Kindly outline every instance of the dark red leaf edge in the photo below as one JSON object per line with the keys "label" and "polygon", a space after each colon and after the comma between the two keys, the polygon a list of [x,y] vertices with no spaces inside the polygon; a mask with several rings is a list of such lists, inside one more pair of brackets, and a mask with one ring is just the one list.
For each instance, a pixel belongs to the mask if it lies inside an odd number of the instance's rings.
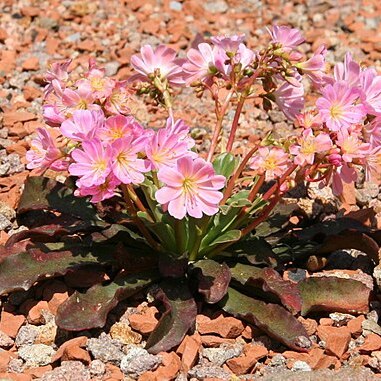
{"label": "dark red leaf edge", "polygon": [[180,344],[188,331],[194,327],[197,314],[197,305],[189,289],[187,279],[167,279],[162,282],[156,292],[154,297],[164,305],[165,311],[161,317],[158,324],[147,340],[146,347],[149,353],[156,354],[163,351],[167,351]]}
{"label": "dark red leaf edge", "polygon": [[80,331],[94,328],[103,327],[106,323],[107,317],[110,311],[121,301],[135,294],[148,286],[152,283],[157,280],[158,272],[156,271],[134,274],[127,274],[123,272],[116,277],[115,280],[106,285],[96,284],[85,292],[87,293],[80,293],[77,291],[73,294],[63,303],[58,308],[56,319],[56,323],[59,328],[69,331]]}
{"label": "dark red leaf edge", "polygon": [[203,295],[205,301],[210,304],[214,304],[220,301],[225,296],[231,279],[231,273],[229,268],[224,262],[222,264],[210,259],[203,259],[205,260],[200,260],[192,264],[191,272],[191,276],[195,278],[197,284],[198,292]]}

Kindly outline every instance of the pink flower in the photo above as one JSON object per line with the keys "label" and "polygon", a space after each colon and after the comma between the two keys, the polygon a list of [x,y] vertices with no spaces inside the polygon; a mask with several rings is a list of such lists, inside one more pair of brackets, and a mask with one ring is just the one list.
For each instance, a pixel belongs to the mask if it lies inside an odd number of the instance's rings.
{"label": "pink flower", "polygon": [[269,181],[281,176],[288,168],[290,164],[289,156],[282,148],[278,147],[260,147],[257,152],[257,153],[251,160],[249,164],[250,168],[257,171],[260,174],[265,174],[265,180]]}
{"label": "pink flower", "polygon": [[78,110],[74,112],[74,113],[72,118],[67,120],[63,122],[60,128],[62,135],[68,138],[72,139],[76,141],[81,141],[88,140],[94,138],[97,134],[99,130],[104,124],[104,115],[102,111]]}
{"label": "pink flower", "polygon": [[51,126],[54,127],[60,126],[62,122],[66,120],[66,118],[64,114],[58,105],[54,104],[45,104],[47,105],[43,105],[43,117],[46,123]]}
{"label": "pink flower", "polygon": [[362,91],[362,102],[364,105],[367,113],[373,115],[381,115],[381,78],[374,69],[367,69],[360,74],[360,87]]}
{"label": "pink flower", "polygon": [[69,172],[71,175],[80,177],[80,181],[83,186],[90,187],[94,185],[99,185],[105,182],[106,179],[111,171],[110,161],[112,157],[112,148],[108,144],[105,148],[98,139],[94,139],[82,142],[82,149],[76,149],[70,154],[75,162],[69,166]]}
{"label": "pink flower", "polygon": [[134,138],[141,137],[142,135],[146,135],[146,132],[142,126],[131,116],[115,115],[108,118],[103,126],[99,130],[97,135],[101,140],[106,142],[111,143],[117,139],[131,136]]}
{"label": "pink flower", "polygon": [[355,104],[359,97],[360,93],[357,89],[350,87],[346,82],[341,81],[330,85],[325,86],[322,91],[322,96],[316,102],[322,121],[326,123],[327,127],[332,131],[338,131],[343,128],[347,128],[356,123],[361,122],[365,115],[364,107],[360,104]]}
{"label": "pink flower", "polygon": [[146,143],[146,140],[144,136],[134,140],[132,136],[128,136],[115,140],[112,144],[112,162],[111,167],[114,175],[124,184],[138,184],[144,182],[144,177],[143,173],[149,171],[145,162],[145,160],[138,158],[138,153],[144,151],[144,147]]}
{"label": "pink flower", "polygon": [[176,51],[164,45],[159,45],[155,50],[149,45],[145,45],[140,50],[141,54],[133,55],[131,58],[131,64],[139,74],[134,76],[131,80],[151,81],[151,76],[158,75],[161,80],[166,79],[171,85],[180,86],[184,84],[182,68],[181,66],[184,60],[176,59]]}
{"label": "pink flower", "polygon": [[349,163],[353,161],[353,159],[362,158],[366,156],[369,151],[370,145],[369,143],[365,143],[360,139],[359,135],[353,132],[351,133],[346,129],[341,129],[337,134],[337,138],[336,143],[338,147],[340,147],[342,157],[343,161]]}
{"label": "pink flower", "polygon": [[364,160],[365,170],[365,177],[366,181],[370,181],[379,182],[381,181],[381,146],[377,146],[377,147],[372,148],[367,154],[363,160]]}
{"label": "pink flower", "polygon": [[234,54],[237,52],[238,48],[245,38],[245,34],[238,34],[240,35],[236,35],[228,36],[229,35],[211,37],[211,42],[212,40],[213,44],[225,50],[225,52]]}
{"label": "pink flower", "polygon": [[[190,140],[184,135],[184,131],[179,128],[185,126],[181,124],[175,125],[160,129],[152,136],[146,147],[146,154],[152,169],[158,170],[164,166],[172,166],[176,165],[177,160],[188,155],[194,157],[196,154],[190,151],[189,152]],[[168,126],[168,120],[166,125]]]}
{"label": "pink flower", "polygon": [[165,128],[168,136],[174,134],[178,136],[180,140],[184,141],[187,143],[188,149],[190,149],[195,145],[195,141],[189,136],[189,132],[190,128],[185,123],[182,119],[180,119],[176,121],[172,120],[172,118],[167,118],[166,124]]}
{"label": "pink flower", "polygon": [[287,82],[283,82],[278,89],[275,90],[272,95],[273,95],[277,104],[282,111],[286,116],[289,120],[294,120],[300,112],[304,106],[304,87],[301,85],[297,87],[292,85]]}
{"label": "pink flower", "polygon": [[94,104],[95,99],[96,99],[94,94],[91,89],[85,87],[78,88],[77,90],[73,90],[68,88],[63,91],[62,96],[62,104],[66,107],[66,111],[73,112],[74,110],[97,109],[101,106]]}
{"label": "pink flower", "polygon": [[[360,66],[357,62],[353,61],[352,55],[348,52],[345,56],[343,63],[337,63],[334,68],[334,77],[335,81],[342,81],[346,82],[348,86],[352,87],[356,87],[359,85],[360,71],[361,71]],[[332,79],[330,84],[333,84],[334,82]]]}
{"label": "pink flower", "polygon": [[76,183],[77,188],[74,193],[77,196],[92,196],[90,200],[91,202],[96,203],[112,197],[116,195],[116,190],[117,186],[119,186],[121,182],[112,174],[111,174],[105,179],[104,183],[97,185],[93,185],[89,187],[84,186],[79,179]]}
{"label": "pink flower", "polygon": [[49,132],[45,129],[41,128],[37,128],[37,137],[31,141],[31,148],[27,151],[26,155],[27,163],[28,161],[27,168],[29,169],[40,168],[44,170],[50,168],[57,171],[65,170],[67,167],[67,162],[63,161],[63,154],[56,146]]}
{"label": "pink flower", "polygon": [[68,60],[61,62],[55,62],[51,64],[50,69],[45,74],[44,78],[48,84],[44,89],[44,93],[45,97],[54,90],[54,85],[60,86],[66,82],[68,78],[68,68],[72,60],[68,58]]}
{"label": "pink flower", "polygon": [[272,38],[271,42],[276,43],[281,45],[284,50],[289,51],[295,48],[299,45],[303,43],[305,40],[300,31],[295,28],[291,28],[287,26],[275,26],[268,30]]}
{"label": "pink flower", "polygon": [[298,145],[290,146],[290,153],[296,156],[294,159],[295,164],[302,166],[306,164],[313,164],[315,156],[315,154],[324,152],[330,150],[332,147],[332,142],[328,134],[321,133],[315,137],[311,128],[303,130],[301,137],[298,140]]}
{"label": "pink flower", "polygon": [[320,116],[307,111],[299,114],[296,116],[295,125],[305,128],[318,128],[321,126],[322,122]]}
{"label": "pink flower", "polygon": [[130,101],[131,94],[126,86],[126,81],[118,81],[113,88],[111,94],[107,98],[105,104],[105,108],[109,113],[114,114],[122,114],[127,115],[131,113],[131,111],[128,105]]}
{"label": "pink flower", "polygon": [[203,81],[207,83],[211,83],[213,77],[219,72],[226,75],[227,71],[227,65],[224,64],[226,55],[224,51],[217,46],[212,47],[206,43],[200,43],[197,49],[191,48],[187,53],[188,60],[183,64],[183,71],[184,69],[186,83],[190,84],[197,81]]}
{"label": "pink flower", "polygon": [[347,183],[348,184],[356,181],[357,177],[357,174],[354,168],[347,165],[347,164],[342,165],[342,166],[337,168],[334,173],[332,179],[332,188],[334,195],[338,195],[342,194],[343,190],[343,183]]}
{"label": "pink flower", "polygon": [[158,173],[158,177],[165,185],[155,193],[156,200],[163,205],[163,208],[168,210],[169,214],[177,219],[182,219],[187,214],[195,218],[201,218],[203,213],[210,216],[218,212],[218,205],[224,195],[218,190],[223,188],[226,180],[224,176],[216,175],[211,164],[200,158],[193,160],[189,157],[185,157],[178,160],[174,168],[162,167]]}

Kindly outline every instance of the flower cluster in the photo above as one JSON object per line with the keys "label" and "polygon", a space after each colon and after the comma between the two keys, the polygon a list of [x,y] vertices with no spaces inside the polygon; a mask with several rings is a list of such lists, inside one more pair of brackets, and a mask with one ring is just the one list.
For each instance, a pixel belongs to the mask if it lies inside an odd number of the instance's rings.
{"label": "flower cluster", "polygon": [[[274,200],[286,191],[292,177],[331,185],[337,194],[342,193],[343,183],[355,181],[359,168],[364,168],[367,179],[380,180],[381,166],[381,78],[373,68],[362,68],[348,53],[343,63],[337,63],[331,76],[326,72],[325,47],[320,47],[307,59],[299,47],[305,41],[299,30],[283,26],[275,26],[269,30],[270,43],[264,48],[255,52],[245,44],[243,35],[213,37],[188,50],[185,60],[178,58],[176,51],[163,45],[154,48],[148,45],[142,47],[140,53],[131,57],[131,64],[137,73],[127,81],[117,81],[106,76],[104,71],[91,59],[88,71],[77,81],[71,81],[68,69],[71,61],[53,64],[46,77],[44,117],[48,125],[56,128],[64,142],[59,148],[47,129],[39,129],[27,154],[28,168],[64,170],[76,178],[76,195],[91,196],[91,202],[98,202],[117,195],[127,197],[127,204],[143,212],[148,219],[155,219],[154,207],[178,220],[189,217],[198,218],[215,215],[241,185],[240,176],[247,166],[255,172],[248,200],[252,202],[257,195],[274,207]],[[234,159],[237,164],[230,172],[216,170],[219,164],[214,165],[224,118],[234,99],[236,107],[228,141],[221,151],[226,151],[225,158],[234,157],[232,148],[244,103],[255,96],[260,97],[266,110],[276,104],[295,127],[292,135],[274,141],[271,137],[261,141],[250,149],[246,156]],[[184,121],[175,119],[173,110],[174,88],[192,86],[199,97],[209,91],[214,101],[217,119],[206,161],[195,150],[195,144]],[[142,93],[149,94],[169,112],[164,127],[158,129],[149,128],[140,124],[131,113],[129,106],[131,98]],[[302,78],[310,79],[318,98],[313,106],[305,109],[305,91]],[[140,201],[135,188],[152,186],[155,191],[149,193],[154,199],[154,206],[143,188],[146,199]],[[274,181],[275,185],[265,194],[260,193],[261,183]],[[240,217],[237,221],[245,221],[244,233],[255,227],[255,223]]]}

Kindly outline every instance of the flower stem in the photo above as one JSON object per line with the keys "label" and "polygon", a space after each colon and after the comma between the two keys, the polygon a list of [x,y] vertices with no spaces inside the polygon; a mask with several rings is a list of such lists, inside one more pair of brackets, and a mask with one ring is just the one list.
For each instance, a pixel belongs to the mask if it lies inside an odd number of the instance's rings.
{"label": "flower stem", "polygon": [[189,258],[190,262],[198,259],[198,254],[202,240],[204,236],[205,231],[209,224],[211,217],[207,216],[204,216],[201,222],[202,223],[196,225],[196,238],[192,248],[190,252]]}
{"label": "flower stem", "polygon": [[245,103],[246,97],[245,95],[241,94],[240,100],[239,101],[235,112],[233,121],[229,137],[226,148],[227,153],[228,151],[229,153],[232,149],[237,128],[238,128],[239,121],[240,115],[241,115],[244,103]]}
{"label": "flower stem", "polygon": [[175,218],[175,238],[177,246],[178,253],[180,256],[185,252],[187,244],[187,240],[184,223],[185,219],[178,220],[180,219]]}

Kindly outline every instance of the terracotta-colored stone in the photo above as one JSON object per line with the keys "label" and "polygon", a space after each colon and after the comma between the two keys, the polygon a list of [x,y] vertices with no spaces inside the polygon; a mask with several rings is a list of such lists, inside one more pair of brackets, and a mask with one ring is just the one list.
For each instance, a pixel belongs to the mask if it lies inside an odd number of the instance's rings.
{"label": "terracotta-colored stone", "polygon": [[239,320],[233,317],[225,317],[221,315],[215,319],[197,319],[197,329],[200,334],[217,334],[224,338],[236,338],[241,334],[244,329],[243,323]]}
{"label": "terracotta-colored stone", "polygon": [[4,351],[0,352],[0,373],[2,372],[6,372],[8,368],[8,365],[12,357],[10,355],[7,351]]}
{"label": "terracotta-colored stone", "polygon": [[201,337],[201,341],[204,346],[207,347],[218,347],[222,344],[233,344],[237,341],[234,339],[221,338],[220,336],[210,335],[202,335]]}
{"label": "terracotta-colored stone", "polygon": [[181,361],[178,355],[174,352],[167,353],[163,352],[159,354],[162,358],[162,364],[154,371],[149,371],[142,374],[138,379],[138,381],[155,381],[170,380],[174,380],[179,371],[181,367]]}
{"label": "terracotta-colored stone", "polygon": [[25,100],[30,101],[40,98],[42,96],[42,92],[38,89],[34,87],[30,86],[26,86],[23,88],[23,92]]}
{"label": "terracotta-colored stone", "polygon": [[14,125],[17,122],[25,122],[38,119],[37,118],[37,117],[34,113],[23,111],[12,111],[8,112],[5,112],[3,116],[3,121],[4,125],[9,127]]}
{"label": "terracotta-colored stone", "polygon": [[88,338],[85,336],[80,336],[67,341],[62,344],[57,351],[54,356],[53,356],[51,361],[52,363],[60,359],[63,355],[65,351],[68,347],[85,347],[87,343]]}
{"label": "terracotta-colored stone", "polygon": [[28,322],[32,324],[41,324],[45,323],[45,319],[43,315],[43,311],[49,311],[49,306],[47,301],[40,301],[29,310],[27,317]]}
{"label": "terracotta-colored stone", "polygon": [[365,341],[360,347],[356,348],[361,351],[368,352],[377,351],[381,349],[381,338],[378,334],[371,333],[365,337]]}
{"label": "terracotta-colored stone", "polygon": [[141,342],[142,338],[142,337],[139,333],[132,331],[131,327],[126,323],[120,322],[116,322],[110,329],[110,334],[113,339],[117,339],[125,345],[130,344],[137,344]]}
{"label": "terracotta-colored stone", "polygon": [[78,346],[74,345],[70,345],[65,348],[61,358],[61,361],[80,361],[86,365],[87,365],[91,362],[91,358],[89,353],[84,349],[83,349]]}
{"label": "terracotta-colored stone", "polygon": [[68,293],[69,292],[55,292],[48,301],[48,305],[50,310],[53,314],[56,314],[58,308],[63,302],[67,300],[69,296]]}
{"label": "terracotta-colored stone", "polygon": [[356,338],[362,334],[362,323],[365,319],[364,315],[362,315],[350,320],[347,324],[347,326],[350,331],[352,335],[352,336]]}
{"label": "terracotta-colored stone", "polygon": [[0,330],[12,338],[15,338],[20,328],[24,323],[26,318],[22,315],[16,315],[3,310],[1,313],[0,322]]}
{"label": "terracotta-colored stone", "polygon": [[318,325],[316,321],[317,320],[310,319],[306,319],[302,317],[298,317],[298,319],[302,324],[306,330],[308,336],[314,335],[316,331]]}
{"label": "terracotta-colored stone", "polygon": [[319,325],[324,326],[332,326],[333,324],[333,320],[329,318],[321,318],[319,321]]}
{"label": "terracotta-colored stone", "polygon": [[34,71],[39,70],[40,67],[39,60],[37,57],[30,57],[23,62],[22,67],[24,70],[29,71]]}
{"label": "terracotta-colored stone", "polygon": [[253,345],[249,344],[244,347],[243,355],[236,358],[229,359],[226,363],[232,372],[237,375],[241,375],[249,372],[251,368],[255,365],[258,360],[268,355],[268,350],[264,346],[258,345]]}
{"label": "terracotta-colored stone", "polygon": [[46,366],[25,369],[25,373],[32,376],[34,378],[40,378],[47,372],[52,370],[54,368],[50,365],[46,365]]}
{"label": "terracotta-colored stone", "polygon": [[137,331],[143,334],[148,334],[152,332],[156,326],[158,322],[157,318],[155,317],[153,313],[150,309],[146,309],[143,313],[144,314],[133,314],[128,317],[128,319],[132,328]]}
{"label": "terracotta-colored stone", "polygon": [[181,355],[181,367],[182,371],[187,372],[193,367],[196,362],[198,358],[199,353],[199,349],[201,345],[201,337],[197,334],[190,336],[186,336],[178,348],[176,352]]}
{"label": "terracotta-colored stone", "polygon": [[3,381],[30,381],[32,380],[32,376],[28,374],[22,373],[0,373],[0,380]]}
{"label": "terracotta-colored stone", "polygon": [[326,345],[325,349],[327,354],[332,354],[340,358],[341,358],[346,351],[347,351],[351,336],[350,330],[346,327],[319,326],[317,330],[317,333],[320,339],[324,341]]}
{"label": "terracotta-colored stone", "polygon": [[106,366],[106,373],[104,377],[104,380],[110,381],[113,380],[118,381],[123,380],[125,379],[124,375],[120,369],[116,366],[110,363],[107,363]]}

